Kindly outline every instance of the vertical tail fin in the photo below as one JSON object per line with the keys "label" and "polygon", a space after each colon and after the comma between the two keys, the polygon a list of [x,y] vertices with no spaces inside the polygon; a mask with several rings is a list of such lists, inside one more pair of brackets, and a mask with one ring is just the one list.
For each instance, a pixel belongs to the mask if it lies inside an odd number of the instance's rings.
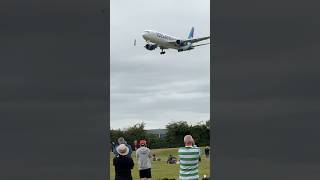
{"label": "vertical tail fin", "polygon": [[188,36],[188,39],[192,39],[193,37],[194,31],[194,27],[192,27],[190,32]]}

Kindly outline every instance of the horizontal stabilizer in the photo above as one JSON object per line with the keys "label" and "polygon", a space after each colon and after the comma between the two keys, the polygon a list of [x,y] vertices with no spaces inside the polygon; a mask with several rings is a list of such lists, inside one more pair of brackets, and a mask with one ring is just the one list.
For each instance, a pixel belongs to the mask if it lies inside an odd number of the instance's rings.
{"label": "horizontal stabilizer", "polygon": [[135,38],[133,44],[133,45],[139,47],[144,47],[145,46],[145,42],[139,41],[138,42]]}

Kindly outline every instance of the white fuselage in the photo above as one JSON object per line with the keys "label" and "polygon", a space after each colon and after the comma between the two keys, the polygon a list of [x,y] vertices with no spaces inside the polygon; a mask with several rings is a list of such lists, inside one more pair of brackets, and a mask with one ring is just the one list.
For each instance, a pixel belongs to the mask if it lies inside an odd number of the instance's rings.
{"label": "white fuselage", "polygon": [[172,43],[168,43],[170,42],[178,40],[179,38],[174,37],[169,35],[152,30],[145,30],[142,36],[148,42],[154,43],[159,45],[161,48],[165,49],[169,48],[178,49],[180,48]]}

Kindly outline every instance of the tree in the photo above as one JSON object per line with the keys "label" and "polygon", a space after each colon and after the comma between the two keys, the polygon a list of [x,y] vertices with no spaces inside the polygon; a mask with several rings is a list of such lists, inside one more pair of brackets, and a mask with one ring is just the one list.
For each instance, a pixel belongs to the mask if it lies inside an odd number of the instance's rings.
{"label": "tree", "polygon": [[132,127],[129,127],[125,132],[127,139],[126,139],[128,144],[130,144],[133,148],[134,146],[134,141],[136,140],[147,139],[147,134],[145,128],[144,130],[145,126],[145,123],[143,122],[141,123],[136,124]]}
{"label": "tree", "polygon": [[174,122],[167,125],[166,127],[168,131],[167,133],[166,140],[169,145],[169,147],[173,147],[184,146],[184,144],[183,139],[185,135],[192,135],[194,139],[196,144],[199,146],[205,146],[210,144],[210,131],[209,124],[210,126],[210,121],[198,123],[198,124],[193,126],[188,124],[186,121],[181,121],[179,122]]}
{"label": "tree", "polygon": [[189,125],[188,124],[186,121],[178,121],[180,122],[176,122],[170,123],[166,126],[167,130],[166,140],[169,145],[169,147],[174,147],[183,146],[184,142],[183,141],[184,136],[188,134],[191,134]]}
{"label": "tree", "polygon": [[208,127],[207,128],[207,123],[200,123],[198,124],[190,127],[191,131],[191,133],[195,141],[198,146],[206,146],[210,144],[210,131]]}
{"label": "tree", "polygon": [[145,129],[145,123],[139,123],[127,129],[123,130],[117,129],[119,130],[111,130],[110,135],[111,141],[116,142],[119,137],[124,137],[128,144],[134,147],[134,141],[143,139],[147,141],[148,147],[152,149],[157,148],[179,147],[184,146],[183,137],[188,134],[192,135],[195,141],[198,146],[205,146],[210,144],[210,127],[210,120],[207,121],[199,123],[193,126],[188,124],[186,121],[182,121],[169,123],[166,127],[167,133],[165,138],[160,138],[155,134],[148,133]]}
{"label": "tree", "polygon": [[115,130],[110,130],[110,138],[111,142],[113,142],[117,143],[119,137],[123,137],[126,138],[124,132],[119,129]]}

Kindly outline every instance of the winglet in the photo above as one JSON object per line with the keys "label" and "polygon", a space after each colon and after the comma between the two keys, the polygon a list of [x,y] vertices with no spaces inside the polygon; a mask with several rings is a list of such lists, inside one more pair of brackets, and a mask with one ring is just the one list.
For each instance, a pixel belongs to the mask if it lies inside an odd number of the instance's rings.
{"label": "winglet", "polygon": [[193,37],[194,31],[194,27],[192,27],[190,32],[188,36],[188,39],[192,39]]}

